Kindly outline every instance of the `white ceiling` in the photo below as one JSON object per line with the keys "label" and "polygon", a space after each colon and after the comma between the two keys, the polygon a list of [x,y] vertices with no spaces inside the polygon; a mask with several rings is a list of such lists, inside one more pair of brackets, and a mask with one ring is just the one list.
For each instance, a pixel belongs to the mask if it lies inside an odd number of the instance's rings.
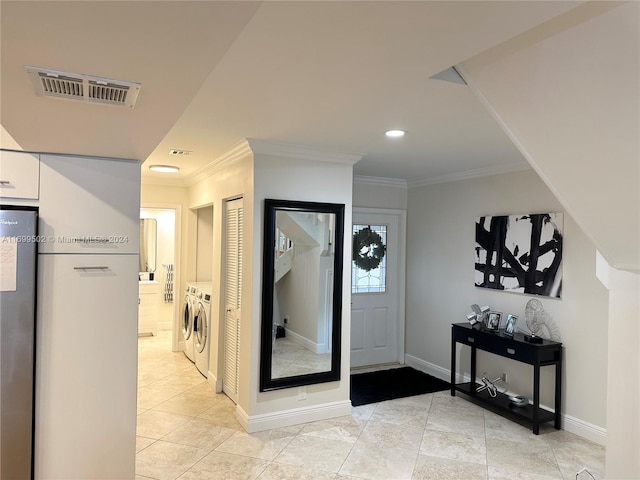
{"label": "white ceiling", "polygon": [[[427,182],[462,174],[513,170],[528,167],[524,159],[466,86],[428,78],[571,9],[583,2],[486,2],[482,1],[408,2],[216,2],[212,1],[68,2],[1,1],[0,6],[1,36],[1,125],[24,150],[129,158],[144,162],[142,174],[150,179],[166,178],[148,171],[149,164],[176,164],[182,168],[177,178],[183,180],[247,137],[365,155],[354,170],[357,175],[403,179],[409,182]],[[143,83],[135,109],[77,103],[35,96],[24,69],[25,64]],[[387,140],[382,133],[389,128],[405,128],[409,133],[403,139]],[[169,149],[192,150],[190,156],[169,156]]]}

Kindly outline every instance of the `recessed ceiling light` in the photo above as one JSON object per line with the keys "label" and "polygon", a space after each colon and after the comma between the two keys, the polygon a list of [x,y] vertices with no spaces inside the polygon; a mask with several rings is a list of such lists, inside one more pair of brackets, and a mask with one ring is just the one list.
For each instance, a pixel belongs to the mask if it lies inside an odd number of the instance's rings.
{"label": "recessed ceiling light", "polygon": [[179,167],[166,165],[151,165],[148,169],[155,172],[170,173],[175,173],[180,171]]}
{"label": "recessed ceiling light", "polygon": [[389,130],[385,132],[385,135],[388,137],[392,138],[396,138],[404,136],[406,133],[407,132],[403,130],[399,130],[395,129],[396,130]]}

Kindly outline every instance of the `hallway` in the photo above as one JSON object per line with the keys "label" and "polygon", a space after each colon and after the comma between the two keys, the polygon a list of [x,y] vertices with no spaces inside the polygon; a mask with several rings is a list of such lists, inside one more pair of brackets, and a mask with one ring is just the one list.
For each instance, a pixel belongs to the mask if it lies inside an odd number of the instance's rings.
{"label": "hallway", "polygon": [[[463,479],[526,480],[575,479],[577,471],[586,466],[597,479],[604,479],[604,448],[565,431],[556,431],[547,425],[537,437],[528,429],[495,415],[445,391],[352,408],[353,416],[276,429],[248,435],[234,418],[235,405],[224,394],[215,394],[204,378],[181,352],[171,352],[171,333],[162,330],[157,337],[139,337],[139,370],[136,480],[195,480],[240,479],[279,480],[285,479],[326,480],[368,479],[391,480]],[[590,478],[585,472],[578,479]]]}

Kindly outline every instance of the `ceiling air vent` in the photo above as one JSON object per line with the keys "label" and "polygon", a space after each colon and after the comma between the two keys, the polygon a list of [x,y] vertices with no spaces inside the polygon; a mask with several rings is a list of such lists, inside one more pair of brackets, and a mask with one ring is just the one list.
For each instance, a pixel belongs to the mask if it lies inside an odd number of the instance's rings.
{"label": "ceiling air vent", "polygon": [[109,79],[87,75],[53,70],[39,67],[26,66],[25,68],[31,80],[34,90],[37,95],[102,104],[122,106],[133,108],[142,84],[132,82]]}

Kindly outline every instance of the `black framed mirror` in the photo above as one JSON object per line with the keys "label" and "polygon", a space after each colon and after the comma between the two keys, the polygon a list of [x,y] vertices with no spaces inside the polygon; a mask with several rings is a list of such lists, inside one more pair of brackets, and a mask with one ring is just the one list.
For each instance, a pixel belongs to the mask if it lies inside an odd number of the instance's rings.
{"label": "black framed mirror", "polygon": [[260,375],[260,391],[266,391],[340,380],[343,257],[344,247],[344,204],[338,204],[266,199],[264,206],[263,279],[262,288],[262,331]]}

